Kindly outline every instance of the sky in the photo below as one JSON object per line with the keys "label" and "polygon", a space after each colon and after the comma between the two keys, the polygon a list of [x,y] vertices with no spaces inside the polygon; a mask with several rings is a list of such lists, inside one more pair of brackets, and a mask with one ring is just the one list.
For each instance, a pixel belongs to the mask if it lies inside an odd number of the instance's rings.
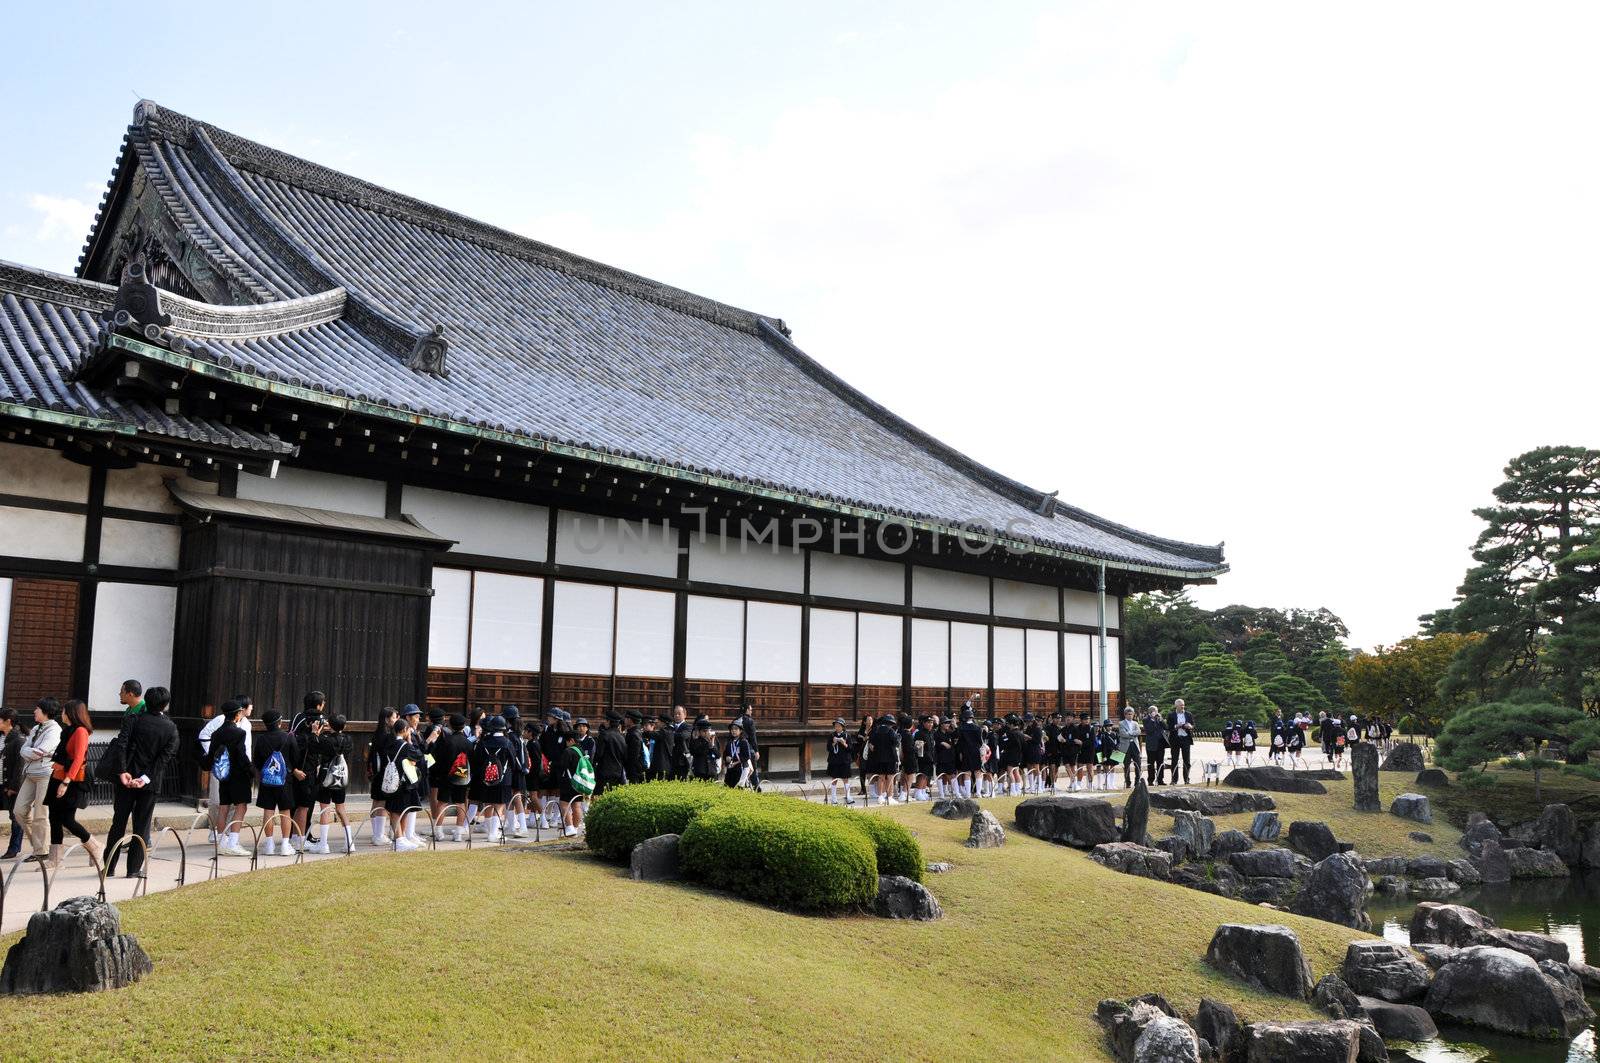
{"label": "sky", "polygon": [[414,3],[233,5],[29,5],[7,11],[0,57],[0,258],[70,273],[139,98],[572,251],[787,321],[804,351],[923,429],[1013,477],[1115,521],[1188,542],[1225,542],[1232,572],[1193,593],[1200,605],[1328,606],[1349,623],[1352,644],[1369,647],[1415,634],[1417,615],[1449,605],[1505,462],[1542,444],[1600,445],[1592,398],[1600,376],[1600,140],[1594,134],[1600,6],[1581,4],[861,3],[471,4],[450,9]]}

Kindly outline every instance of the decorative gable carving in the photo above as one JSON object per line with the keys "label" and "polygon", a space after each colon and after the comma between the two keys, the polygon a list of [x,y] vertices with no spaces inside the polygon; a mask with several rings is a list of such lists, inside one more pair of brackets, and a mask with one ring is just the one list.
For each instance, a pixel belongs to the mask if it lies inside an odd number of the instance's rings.
{"label": "decorative gable carving", "polygon": [[431,331],[418,339],[409,356],[407,365],[413,370],[444,378],[449,377],[445,362],[449,342],[444,336],[444,325],[435,325]]}

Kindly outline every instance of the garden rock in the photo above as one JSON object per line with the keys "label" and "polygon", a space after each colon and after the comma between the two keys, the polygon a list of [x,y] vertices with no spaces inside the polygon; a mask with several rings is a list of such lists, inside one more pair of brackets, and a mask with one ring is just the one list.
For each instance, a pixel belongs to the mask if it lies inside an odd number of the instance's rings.
{"label": "garden rock", "polygon": [[1444,860],[1435,856],[1425,855],[1410,858],[1407,862],[1404,873],[1414,878],[1448,877],[1448,865]]}
{"label": "garden rock", "polygon": [[1173,835],[1185,839],[1194,855],[1203,857],[1211,854],[1216,829],[1213,821],[1198,813],[1182,810],[1173,810]]}
{"label": "garden rock", "polygon": [[1313,987],[1311,999],[1313,1006],[1331,1018],[1363,1021],[1366,1014],[1357,995],[1338,974],[1326,974]]}
{"label": "garden rock", "polygon": [[1478,885],[1483,882],[1483,877],[1477,868],[1468,860],[1459,858],[1448,861],[1446,865],[1446,875],[1453,881],[1464,887]]}
{"label": "garden rock", "polygon": [[1437,768],[1428,768],[1418,772],[1415,781],[1416,785],[1437,788],[1447,787],[1451,784],[1445,771]]}
{"label": "garden rock", "polygon": [[1459,948],[1480,944],[1487,940],[1487,931],[1495,927],[1493,920],[1466,906],[1444,903],[1424,902],[1418,904],[1413,912],[1409,928],[1409,940],[1413,945],[1436,944]]}
{"label": "garden rock", "polygon": [[1348,945],[1342,969],[1342,978],[1356,994],[1398,1003],[1409,1003],[1420,999],[1425,993],[1430,981],[1429,969],[1406,949],[1389,941],[1374,940],[1352,942]]}
{"label": "garden rock", "polygon": [[1407,893],[1413,897],[1436,899],[1454,896],[1461,892],[1461,886],[1447,877],[1430,877],[1410,880],[1407,887]]}
{"label": "garden rock", "polygon": [[1253,846],[1253,842],[1249,836],[1241,831],[1234,829],[1229,829],[1217,833],[1213,839],[1212,855],[1220,860],[1233,854],[1250,850]]}
{"label": "garden rock", "polygon": [[1391,804],[1389,811],[1393,815],[1419,823],[1431,824],[1433,820],[1429,798],[1423,795],[1414,793],[1404,793],[1397,796]]}
{"label": "garden rock", "polygon": [[1207,998],[1201,998],[1196,1013],[1194,1027],[1196,1034],[1210,1045],[1220,1063],[1243,1063],[1245,1049],[1244,1028],[1235,1012],[1229,1005]]}
{"label": "garden rock", "polygon": [[1268,877],[1246,878],[1235,890],[1238,899],[1251,903],[1274,907],[1280,909],[1296,888],[1292,879]]}
{"label": "garden rock", "polygon": [[1084,795],[1064,795],[1026,799],[1016,807],[1014,815],[1019,829],[1030,836],[1083,849],[1091,849],[1096,845],[1120,840],[1112,805],[1105,800]]}
{"label": "garden rock", "polygon": [[1324,823],[1316,821],[1295,821],[1290,823],[1287,840],[1289,848],[1316,863],[1338,852],[1338,844],[1330,828]]}
{"label": "garden rock", "polygon": [[1374,887],[1376,891],[1384,894],[1401,895],[1405,894],[1409,887],[1408,881],[1403,876],[1389,875],[1383,875],[1374,882]]}
{"label": "garden rock", "polygon": [[1135,1043],[1132,1059],[1133,1063],[1200,1063],[1200,1046],[1194,1030],[1182,1019],[1160,1014],[1146,1025]]}
{"label": "garden rock", "polygon": [[1444,944],[1414,943],[1410,946],[1412,951],[1423,956],[1425,964],[1432,970],[1436,970],[1449,960],[1459,949]]}
{"label": "garden rock", "polygon": [[1290,909],[1293,913],[1321,919],[1363,931],[1370,931],[1372,924],[1364,909],[1365,900],[1370,884],[1359,863],[1349,854],[1337,853],[1317,863],[1293,900]]}
{"label": "garden rock", "polygon": [[1173,836],[1154,841],[1154,847],[1169,854],[1173,866],[1183,863],[1190,857],[1191,853],[1189,845],[1185,839]]}
{"label": "garden rock", "polygon": [[667,834],[647,839],[635,845],[630,855],[630,876],[636,881],[659,881],[680,879],[679,848],[680,835],[676,834]]}
{"label": "garden rock", "polygon": [[1409,840],[1422,844],[1432,844],[1434,840],[1433,836],[1425,832],[1417,831],[1410,831],[1407,836]]}
{"label": "garden rock", "polygon": [[1226,785],[1230,787],[1242,787],[1257,790],[1303,794],[1326,794],[1328,789],[1309,772],[1291,772],[1276,766],[1264,765],[1257,767],[1234,768],[1226,777]]}
{"label": "garden rock", "polygon": [[1287,927],[1280,925],[1223,924],[1217,928],[1206,952],[1206,962],[1219,971],[1263,990],[1301,999],[1308,997],[1313,985],[1311,969],[1296,935]]}
{"label": "garden rock", "polygon": [[1594,1015],[1584,1000],[1579,980],[1568,969],[1550,961],[1539,963],[1521,953],[1495,946],[1473,946],[1461,950],[1439,969],[1423,1003],[1430,1014],[1511,1034],[1548,1038],[1572,1037],[1582,1030]]}
{"label": "garden rock", "polygon": [[997,818],[989,811],[981,809],[972,815],[968,840],[964,843],[967,848],[985,849],[1002,847],[1005,842],[1005,831]]}
{"label": "garden rock", "polygon": [[1261,811],[1254,816],[1250,829],[1250,837],[1257,841],[1275,841],[1279,838],[1281,831],[1281,825],[1278,813],[1274,811]]}
{"label": "garden rock", "polygon": [[1499,946],[1520,952],[1538,961],[1549,960],[1565,965],[1569,963],[1569,949],[1566,943],[1553,936],[1531,932],[1511,930],[1497,927],[1488,931],[1482,944]]}
{"label": "garden rock", "polygon": [[1542,849],[1552,852],[1565,864],[1578,865],[1580,852],[1580,838],[1576,819],[1570,807],[1562,803],[1546,805],[1537,823],[1537,843]]}
{"label": "garden rock", "polygon": [[1600,820],[1592,823],[1580,842],[1579,851],[1579,866],[1585,868],[1600,868]]}
{"label": "garden rock", "polygon": [[[1210,815],[1222,815],[1275,810],[1276,802],[1268,794],[1221,788],[1173,788],[1150,793],[1150,803],[1153,808],[1169,811],[1179,809]],[[1229,778],[1229,784],[1233,785],[1233,779],[1239,768]]]}
{"label": "garden rock", "polygon": [[1498,841],[1488,840],[1479,844],[1479,855],[1471,859],[1472,864],[1479,871],[1483,884],[1500,884],[1509,883],[1511,876],[1510,860]]}
{"label": "garden rock", "polygon": [[950,862],[931,862],[926,865],[926,870],[930,873],[946,873],[953,870],[953,866]]}
{"label": "garden rock", "polygon": [[1511,879],[1567,877],[1571,871],[1555,852],[1547,849],[1515,848],[1505,853]]}
{"label": "garden rock", "polygon": [[69,992],[89,992],[120,988],[134,983],[154,969],[151,960],[132,935],[120,933],[120,915],[116,908],[94,897],[80,896],[64,900],[52,910],[31,915],[24,937],[10,947],[0,971],[0,994],[24,995]]}
{"label": "garden rock", "polygon": [[1369,1019],[1379,1034],[1385,1039],[1410,1042],[1421,1042],[1438,1037],[1438,1029],[1432,1018],[1424,1008],[1411,1004],[1396,1003],[1376,998],[1362,997],[1360,1001]]}
{"label": "garden rock", "polygon": [[[1502,847],[1503,837],[1498,828],[1486,819],[1481,819],[1474,821],[1469,818],[1469,823],[1460,840],[1460,844],[1471,858],[1481,857],[1483,846],[1492,841],[1498,847]],[[1471,815],[1482,816],[1480,812]]]}
{"label": "garden rock", "polygon": [[1568,967],[1579,980],[1585,990],[1591,993],[1600,993],[1600,968],[1570,960]]}
{"label": "garden rock", "polygon": [[932,815],[943,819],[956,820],[970,817],[980,811],[979,801],[968,798],[940,798],[933,801],[930,811]]}
{"label": "garden rock", "polygon": [[1403,856],[1387,856],[1364,859],[1363,866],[1368,874],[1376,876],[1387,875],[1403,875],[1407,873],[1409,865],[1409,859]]}
{"label": "garden rock", "polygon": [[1253,878],[1266,877],[1289,879],[1296,877],[1296,866],[1292,852],[1277,847],[1233,853],[1228,857],[1229,863],[1242,875]]}
{"label": "garden rock", "polygon": [[[1175,1022],[1188,1031],[1191,1039],[1195,1036],[1162,997],[1152,994],[1125,1002],[1111,999],[1101,1000],[1096,1009],[1096,1020],[1105,1030],[1115,1059],[1128,1063],[1199,1063],[1199,1045],[1195,1042],[1193,1055],[1184,1054],[1182,1032],[1168,1025]],[[1146,1039],[1153,1027],[1161,1031]],[[1162,1052],[1176,1053],[1165,1056]]]}
{"label": "garden rock", "polygon": [[1284,1063],[1291,1060],[1297,1063],[1357,1063],[1360,1049],[1360,1026],[1351,1020],[1332,1020],[1324,1022],[1255,1022],[1246,1027],[1246,1063]]}
{"label": "garden rock", "polygon": [[1148,824],[1150,809],[1150,794],[1145,780],[1140,777],[1125,803],[1123,811],[1121,841],[1142,844],[1147,842]]}
{"label": "garden rock", "polygon": [[1121,873],[1160,880],[1168,880],[1171,876],[1171,856],[1163,851],[1129,842],[1115,842],[1095,846],[1090,855],[1094,861]]}
{"label": "garden rock", "polygon": [[1354,745],[1350,750],[1351,763],[1354,782],[1354,809],[1361,812],[1378,812],[1382,810],[1378,786],[1378,753],[1375,747],[1369,743],[1362,742]]}
{"label": "garden rock", "polygon": [[1383,762],[1380,771],[1391,771],[1420,772],[1426,768],[1424,755],[1420,747],[1414,743],[1402,742],[1395,744]]}
{"label": "garden rock", "polygon": [[933,896],[923,885],[903,876],[880,876],[878,880],[878,892],[875,903],[875,913],[886,918],[925,921],[938,920],[943,914],[941,907]]}

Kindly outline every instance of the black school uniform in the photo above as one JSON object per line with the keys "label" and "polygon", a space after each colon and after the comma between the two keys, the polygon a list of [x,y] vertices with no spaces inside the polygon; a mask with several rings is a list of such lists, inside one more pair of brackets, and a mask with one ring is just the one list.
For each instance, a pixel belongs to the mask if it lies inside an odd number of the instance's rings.
{"label": "black school uniform", "polygon": [[217,761],[226,753],[228,776],[218,782],[219,806],[246,805],[252,798],[253,768],[246,749],[246,734],[237,723],[225,722],[213,733],[207,758],[204,765],[206,771],[216,775]]}
{"label": "black school uniform", "polygon": [[[515,752],[513,744],[502,734],[488,734],[478,741],[471,752],[469,759],[472,767],[472,780],[469,790],[471,799],[480,804],[503,804],[508,801],[512,792],[511,775]],[[491,763],[495,769],[496,779],[491,781],[488,777]]]}
{"label": "black school uniform", "polygon": [[851,736],[841,731],[829,735],[827,742],[827,770],[829,778],[847,780],[851,776],[853,761]]}
{"label": "black school uniform", "polygon": [[753,772],[754,753],[748,740],[741,736],[728,738],[723,749],[724,765],[724,784],[729,787],[737,787],[741,782],[746,764],[750,765]]}
{"label": "black school uniform", "polygon": [[966,721],[961,724],[957,731],[958,741],[959,763],[963,772],[976,773],[982,769],[982,759],[983,737],[982,730],[976,722]]}
{"label": "black school uniform", "polygon": [[693,777],[698,780],[711,781],[717,776],[717,752],[714,740],[697,734],[690,741],[691,769]]}
{"label": "black school uniform", "polygon": [[[392,735],[393,742],[388,755],[395,761],[401,784],[394,793],[385,795],[383,804],[386,811],[397,814],[402,813],[415,806],[419,807],[426,804],[426,795],[420,791],[426,786],[427,769],[425,756],[419,747],[410,741]],[[416,781],[411,781],[407,771],[408,764]]]}
{"label": "black school uniform", "polygon": [[1045,760],[1045,742],[1043,730],[1035,720],[1022,732],[1023,744],[1022,753],[1024,766],[1031,767],[1039,767]]}
{"label": "black school uniform", "polygon": [[941,729],[935,732],[933,745],[935,770],[939,774],[954,774],[959,770],[960,756],[958,731]]}
{"label": "black school uniform", "polygon": [[463,805],[467,803],[473,772],[471,756],[473,745],[463,733],[447,733],[436,739],[433,748],[438,784],[438,799],[445,804]]}
{"label": "black school uniform", "polygon": [[[348,780],[349,759],[353,751],[353,741],[350,735],[340,732],[325,731],[320,739],[325,755],[325,768],[343,758],[346,766],[346,779]],[[347,794],[347,786],[325,786],[320,774],[317,781],[317,803],[322,804],[341,804],[345,802]]]}
{"label": "black school uniform", "polygon": [[[257,777],[263,780],[258,789],[256,807],[270,811],[293,811],[294,803],[292,765],[298,760],[297,742],[293,735],[280,729],[264,732],[252,745],[253,762]],[[267,783],[267,770],[276,757],[282,757],[282,783]]]}

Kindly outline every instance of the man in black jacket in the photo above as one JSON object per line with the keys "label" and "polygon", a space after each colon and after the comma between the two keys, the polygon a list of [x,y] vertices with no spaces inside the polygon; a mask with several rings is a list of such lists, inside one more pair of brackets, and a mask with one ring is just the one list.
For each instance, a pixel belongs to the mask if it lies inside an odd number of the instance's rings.
{"label": "man in black jacket", "polygon": [[[144,692],[144,711],[126,717],[118,740],[120,744],[121,770],[114,783],[113,819],[106,840],[105,851],[110,854],[126,832],[131,818],[133,832],[144,840],[145,846],[135,843],[128,848],[127,877],[138,877],[144,861],[145,847],[149,844],[151,823],[164,771],[177,752],[179,741],[177,728],[166,714],[171,696],[165,687],[152,687]],[[106,870],[108,876],[115,874],[116,855],[111,855]]]}
{"label": "man in black jacket", "polygon": [[761,781],[759,747],[755,721],[749,706],[747,704],[734,722],[739,723],[743,737],[749,744],[752,760],[752,767],[749,781],[753,790],[761,793]]}
{"label": "man in black jacket", "polygon": [[1196,724],[1193,715],[1187,712],[1184,699],[1175,699],[1173,710],[1167,716],[1167,728],[1171,760],[1172,784],[1178,784],[1180,757],[1182,766],[1182,783],[1189,783],[1191,752]]}
{"label": "man in black jacket", "polygon": [[619,725],[622,719],[620,714],[612,710],[606,713],[603,725],[595,739],[596,745],[593,767],[596,779],[595,797],[614,786],[624,785],[627,781],[627,744]]}
{"label": "man in black jacket", "polygon": [[624,734],[626,754],[626,770],[627,782],[638,783],[646,780],[647,772],[645,761],[644,746],[645,737],[641,729],[643,714],[635,710],[629,710],[625,715],[625,725]]}
{"label": "man in black jacket", "polygon": [[673,710],[672,722],[668,725],[669,777],[675,780],[688,779],[691,770],[690,742],[693,736],[693,728],[688,720],[685,707],[677,704]]}

